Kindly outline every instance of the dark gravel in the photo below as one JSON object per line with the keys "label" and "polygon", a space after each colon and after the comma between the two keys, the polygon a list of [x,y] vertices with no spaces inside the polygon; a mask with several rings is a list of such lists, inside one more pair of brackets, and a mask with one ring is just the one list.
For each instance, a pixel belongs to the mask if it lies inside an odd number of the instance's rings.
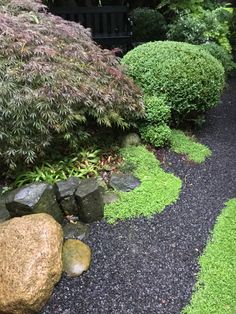
{"label": "dark gravel", "polygon": [[162,213],[149,220],[145,219],[138,219],[119,223],[113,226],[102,222],[94,224],[87,242],[93,250],[93,262],[89,271],[81,277],[74,279],[64,277],[56,288],[50,301],[41,313],[46,314],[75,314],[82,313],[95,314],[112,313],[116,314],[143,313],[177,314],[189,302],[193,289],[198,268],[197,259],[202,252],[216,219],[227,200],[236,196],[236,79],[232,79],[230,86],[223,97],[221,105],[209,113],[207,124],[198,133],[199,139],[213,150],[213,156],[208,161],[201,165],[195,165],[174,154],[167,152],[164,157],[164,167],[182,178],[183,182],[183,187],[180,199],[175,205],[168,208]]}

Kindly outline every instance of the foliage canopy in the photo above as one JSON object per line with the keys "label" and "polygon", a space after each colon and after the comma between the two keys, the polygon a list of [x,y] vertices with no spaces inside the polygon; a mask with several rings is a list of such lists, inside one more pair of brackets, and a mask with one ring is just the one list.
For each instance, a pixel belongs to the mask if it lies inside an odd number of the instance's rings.
{"label": "foliage canopy", "polygon": [[56,151],[58,142],[60,146],[68,146],[76,151],[88,132],[87,125],[90,120],[102,125],[110,127],[115,125],[124,128],[133,124],[136,119],[143,115],[143,107],[140,92],[131,79],[124,75],[114,54],[107,50],[102,50],[92,40],[89,31],[84,29],[80,24],[69,22],[47,13],[47,8],[38,0],[0,0],[0,23],[1,27],[0,48],[0,76],[1,80],[0,97],[0,159],[9,166],[13,168],[20,164],[31,163],[44,154],[46,148],[53,144]]}

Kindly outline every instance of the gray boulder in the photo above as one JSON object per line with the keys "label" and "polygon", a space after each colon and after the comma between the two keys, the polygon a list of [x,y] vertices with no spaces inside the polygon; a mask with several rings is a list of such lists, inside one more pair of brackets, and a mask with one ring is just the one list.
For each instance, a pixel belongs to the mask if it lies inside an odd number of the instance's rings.
{"label": "gray boulder", "polygon": [[102,195],[98,185],[96,179],[90,178],[91,179],[86,179],[81,181],[75,193],[75,197],[79,207],[79,216],[80,220],[86,223],[88,223],[96,221],[102,219],[104,215],[104,205]]}
{"label": "gray boulder", "polygon": [[67,223],[63,228],[64,235],[64,239],[73,239],[82,240],[88,235],[89,231],[89,227],[88,225],[78,221],[74,223]]}
{"label": "gray boulder", "polygon": [[130,133],[126,135],[125,135],[122,141],[122,146],[124,147],[133,146],[137,146],[141,145],[141,140],[138,134],[136,133]]}
{"label": "gray boulder", "polygon": [[78,215],[78,207],[74,197],[75,191],[76,191],[81,180],[75,177],[72,177],[67,180],[60,181],[55,184],[54,186],[57,199],[60,204],[63,211],[68,215]]}
{"label": "gray boulder", "polygon": [[115,173],[113,174],[112,175],[110,181],[110,186],[114,189],[119,191],[128,192],[132,191],[133,190],[141,184],[141,181],[136,177],[131,174]]}
{"label": "gray boulder", "polygon": [[63,220],[63,215],[58,203],[57,202],[53,187],[52,185],[45,183],[33,183],[21,188],[12,191],[7,195],[6,200],[6,205],[7,209],[12,217],[18,217],[31,214],[41,213],[45,213],[50,215],[61,224]]}
{"label": "gray boulder", "polygon": [[97,183],[102,194],[104,194],[108,189],[108,187],[106,183],[102,177],[100,176],[96,178]]}
{"label": "gray boulder", "polygon": [[103,198],[104,204],[110,204],[115,202],[119,200],[119,198],[118,194],[112,191],[109,191],[103,194]]}
{"label": "gray boulder", "polygon": [[1,197],[0,200],[0,223],[5,221],[11,218],[10,215],[10,214],[6,207],[6,202],[5,197]]}

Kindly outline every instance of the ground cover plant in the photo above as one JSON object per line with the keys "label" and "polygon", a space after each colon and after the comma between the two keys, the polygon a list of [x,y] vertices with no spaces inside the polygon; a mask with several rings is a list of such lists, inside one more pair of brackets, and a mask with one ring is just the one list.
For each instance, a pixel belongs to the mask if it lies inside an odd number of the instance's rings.
{"label": "ground cover plant", "polygon": [[64,146],[71,152],[76,152],[81,148],[81,144],[89,135],[89,122],[110,127],[115,126],[122,128],[128,127],[143,115],[143,106],[140,92],[131,79],[124,75],[117,59],[111,51],[101,49],[93,42],[89,31],[84,29],[80,24],[67,21],[47,13],[46,8],[40,1],[0,0],[0,23],[1,27],[0,48],[0,76],[1,80],[0,97],[0,126],[0,161],[9,168],[15,168],[19,165],[33,163],[38,159],[43,159],[46,149],[53,143],[54,151]]}
{"label": "ground cover plant", "polygon": [[192,297],[191,304],[186,307],[182,312],[184,314],[231,314],[236,313],[236,301],[235,297],[236,289],[236,275],[235,271],[236,267],[236,232],[236,199],[232,199],[226,203],[226,207],[224,208],[222,213],[219,217],[212,233],[212,237],[199,261],[200,267],[200,272],[198,276],[198,280],[196,286],[196,290]]}
{"label": "ground cover plant", "polygon": [[128,73],[142,89],[146,95],[159,97],[162,96],[166,98],[166,104],[171,107],[172,121],[179,122],[194,114],[200,114],[213,107],[218,103],[225,84],[224,70],[222,64],[207,52],[198,46],[185,43],[165,41],[159,41],[144,44],[137,47],[125,55],[122,62],[126,67]]}
{"label": "ground cover plant", "polygon": [[173,151],[179,154],[183,154],[187,156],[188,159],[197,163],[201,163],[205,161],[207,159],[206,158],[210,157],[212,153],[210,149],[207,146],[197,142],[196,138],[192,137],[186,135],[183,131],[179,130],[172,129],[171,131],[170,142],[170,146]]}
{"label": "ground cover plant", "polygon": [[160,213],[168,205],[172,204],[178,199],[181,188],[181,180],[170,173],[166,173],[160,166],[159,162],[155,157],[153,153],[149,151],[143,146],[139,146],[135,147],[131,146],[121,150],[121,154],[126,162],[131,168],[134,167],[134,173],[141,181],[141,185],[134,190],[128,193],[122,192],[118,192],[120,199],[116,202],[105,206],[105,217],[109,223],[113,223],[119,220],[134,218],[142,216],[147,217],[151,217],[156,213]]}

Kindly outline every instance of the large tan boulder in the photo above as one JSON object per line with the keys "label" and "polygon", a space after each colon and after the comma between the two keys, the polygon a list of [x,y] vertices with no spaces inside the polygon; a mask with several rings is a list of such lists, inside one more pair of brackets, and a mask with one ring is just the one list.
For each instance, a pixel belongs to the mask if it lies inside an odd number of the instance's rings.
{"label": "large tan boulder", "polygon": [[34,214],[10,220],[0,224],[0,313],[22,314],[26,314],[38,312],[48,300],[53,290],[54,286],[60,279],[62,271],[62,251],[63,235],[61,226],[48,214]]}

